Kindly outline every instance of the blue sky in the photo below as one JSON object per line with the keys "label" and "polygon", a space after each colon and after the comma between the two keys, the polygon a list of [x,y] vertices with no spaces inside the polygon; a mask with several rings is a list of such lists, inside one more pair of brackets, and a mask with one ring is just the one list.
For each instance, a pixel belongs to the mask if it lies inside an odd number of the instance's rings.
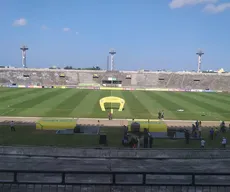
{"label": "blue sky", "polygon": [[48,67],[54,65],[62,67],[69,65],[76,67],[88,67],[97,65],[106,69],[107,57],[110,48],[114,48],[117,52],[115,59],[115,68],[119,70],[131,70],[146,69],[155,70],[159,69],[178,70],[188,70],[197,69],[197,59],[196,52],[198,48],[202,48],[205,52],[202,63],[202,69],[217,69],[222,67],[226,70],[230,70],[230,0],[118,0],[114,1],[106,0],[41,0],[37,1],[25,0],[20,1],[14,0],[1,0],[0,5],[0,22],[1,26],[0,35],[0,39],[1,45],[0,50],[1,56],[0,61],[0,65],[9,65],[19,67],[21,66],[21,57],[20,46],[24,44],[28,46],[29,50],[27,54],[27,63],[28,67]]}

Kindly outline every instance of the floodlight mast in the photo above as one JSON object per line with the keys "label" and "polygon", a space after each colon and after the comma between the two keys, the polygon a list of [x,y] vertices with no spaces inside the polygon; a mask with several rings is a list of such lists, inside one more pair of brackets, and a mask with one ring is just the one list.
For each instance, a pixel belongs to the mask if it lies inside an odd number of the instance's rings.
{"label": "floodlight mast", "polygon": [[110,56],[110,70],[113,71],[114,69],[114,57],[116,53],[117,52],[113,49],[112,48],[109,52]]}
{"label": "floodlight mast", "polygon": [[196,54],[197,56],[198,54],[198,64],[197,73],[200,73],[201,71],[201,65],[202,61],[201,58],[203,54],[204,56],[204,53],[200,48]]}
{"label": "floodlight mast", "polygon": [[20,49],[22,52],[22,66],[25,68],[27,68],[26,59],[26,52],[29,48],[27,46],[23,45]]}

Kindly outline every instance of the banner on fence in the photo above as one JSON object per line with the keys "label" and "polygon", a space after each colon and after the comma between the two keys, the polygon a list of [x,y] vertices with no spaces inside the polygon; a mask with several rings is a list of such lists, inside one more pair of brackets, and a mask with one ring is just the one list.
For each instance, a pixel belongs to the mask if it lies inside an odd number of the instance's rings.
{"label": "banner on fence", "polygon": [[204,90],[201,92],[215,92],[217,91],[211,90]]}
{"label": "banner on fence", "polygon": [[95,87],[100,86],[100,84],[94,83],[79,83],[78,86],[81,87]]}
{"label": "banner on fence", "polygon": [[184,92],[186,90],[182,89],[168,89],[168,91],[177,92]]}
{"label": "banner on fence", "polygon": [[100,90],[123,90],[123,88],[111,87],[100,87]]}
{"label": "banner on fence", "polygon": [[[81,86],[72,85],[62,86],[59,85],[55,86],[45,86],[27,85],[0,85],[0,87],[19,88],[63,88],[61,89],[70,88],[82,89],[95,90],[109,90],[130,91],[136,91],[134,90],[141,91],[161,91],[178,92],[204,92],[211,93],[215,92],[220,93],[230,93],[230,91],[212,90],[193,89],[177,89],[173,88],[168,89],[164,88],[141,88],[123,87],[107,87],[97,86],[97,84],[92,84],[89,86],[90,84],[81,84]],[[84,85],[86,86],[83,86]]]}
{"label": "banner on fence", "polygon": [[18,85],[18,88],[25,88],[27,86],[23,85]]}
{"label": "banner on fence", "polygon": [[123,90],[133,91],[136,90],[144,90],[146,89],[141,89],[129,88],[123,88]]}
{"label": "banner on fence", "polygon": [[203,90],[201,89],[191,89],[191,92],[203,92]]}
{"label": "banner on fence", "polygon": [[145,91],[168,91],[170,89],[160,88],[146,88]]}
{"label": "banner on fence", "polygon": [[67,87],[65,86],[55,86],[52,88],[60,88],[65,89]]}
{"label": "banner on fence", "polygon": [[10,88],[18,88],[18,86],[16,85],[9,85]]}
{"label": "banner on fence", "polygon": [[75,85],[67,85],[66,88],[77,88],[77,86]]}
{"label": "banner on fence", "polygon": [[29,88],[42,88],[42,86],[32,86]]}

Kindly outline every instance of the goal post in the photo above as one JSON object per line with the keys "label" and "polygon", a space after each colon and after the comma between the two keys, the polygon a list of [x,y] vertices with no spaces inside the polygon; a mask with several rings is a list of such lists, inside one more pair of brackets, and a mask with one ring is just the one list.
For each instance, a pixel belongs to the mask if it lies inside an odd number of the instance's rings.
{"label": "goal post", "polygon": [[105,108],[105,103],[115,103],[119,104],[119,108],[118,111],[122,111],[124,107],[125,101],[124,99],[117,97],[111,96],[109,97],[105,97],[100,99],[99,103],[102,111],[106,111]]}

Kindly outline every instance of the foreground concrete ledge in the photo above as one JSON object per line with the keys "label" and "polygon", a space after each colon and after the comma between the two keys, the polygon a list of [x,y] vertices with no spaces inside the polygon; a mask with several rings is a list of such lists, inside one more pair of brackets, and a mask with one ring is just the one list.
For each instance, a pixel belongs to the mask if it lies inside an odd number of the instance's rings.
{"label": "foreground concrete ledge", "polygon": [[120,158],[143,159],[230,159],[230,150],[226,149],[215,149],[211,150],[207,149],[147,149],[125,149],[107,148],[103,148],[99,149],[99,148],[94,149],[86,148],[76,148],[46,147],[39,147],[17,146],[0,146],[0,155],[12,155],[33,156],[56,157],[77,158]]}

